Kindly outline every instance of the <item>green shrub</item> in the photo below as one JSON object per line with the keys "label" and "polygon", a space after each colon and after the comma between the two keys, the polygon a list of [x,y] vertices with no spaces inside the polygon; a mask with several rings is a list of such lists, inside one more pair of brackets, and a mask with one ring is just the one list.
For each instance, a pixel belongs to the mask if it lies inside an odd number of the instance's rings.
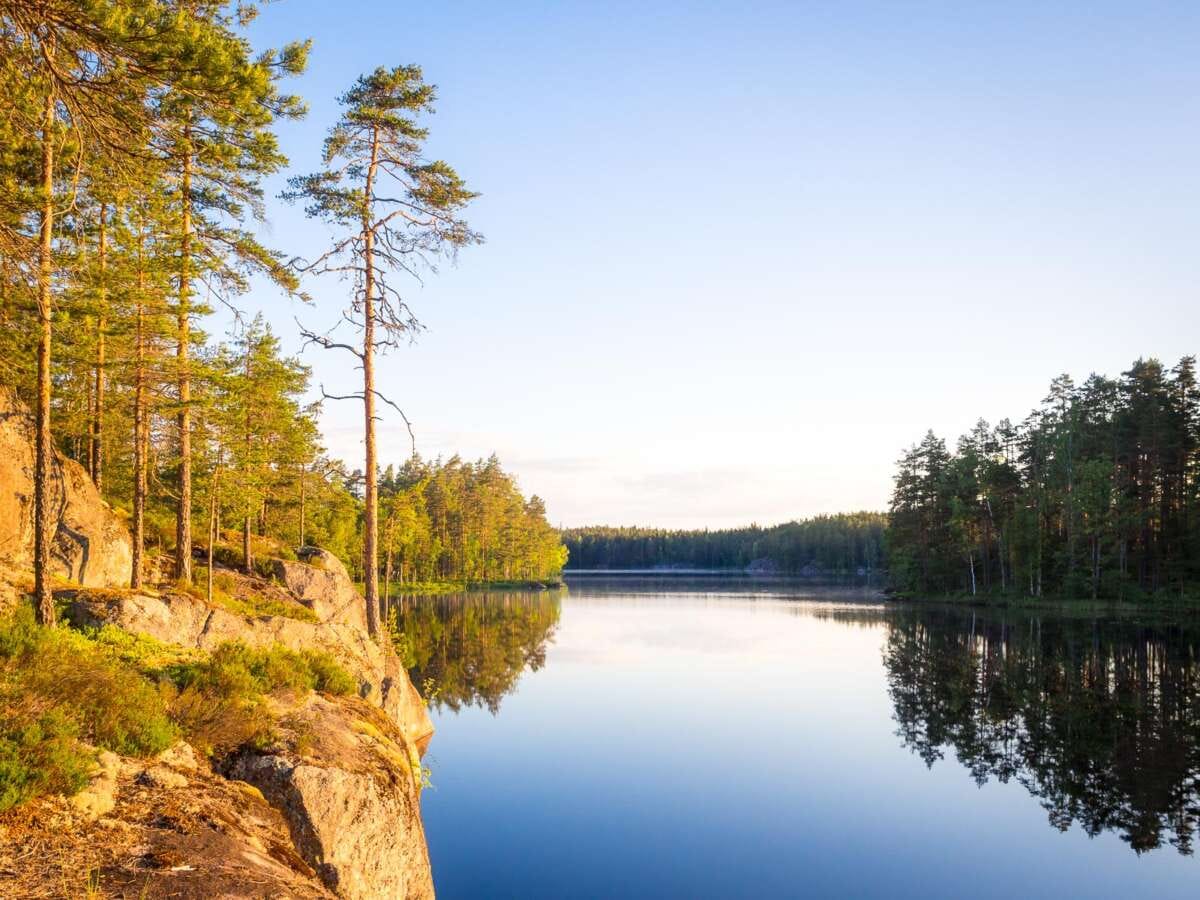
{"label": "green shrub", "polygon": [[173,677],[181,688],[194,687],[227,695],[244,697],[283,689],[298,690],[318,690],[336,694],[345,694],[354,691],[356,681],[326,652],[313,650],[295,651],[277,644],[267,648],[257,648],[235,641],[220,645],[208,659],[198,663],[177,667]]}
{"label": "green shrub", "polygon": [[183,731],[189,743],[199,751],[208,755],[222,756],[244,745],[259,746],[270,738],[272,719],[260,696],[250,695],[226,694],[210,686],[189,685],[177,693],[170,703],[170,711],[173,719]]}
{"label": "green shrub", "polygon": [[39,796],[50,793],[74,794],[86,786],[93,763],[93,755],[80,745],[77,723],[61,709],[50,709],[34,715],[29,709],[20,710],[20,698],[0,697],[6,708],[0,728],[0,812]]}
{"label": "green shrub", "polygon": [[177,735],[166,716],[164,702],[157,685],[84,634],[64,628],[45,629],[34,624],[29,610],[25,609],[0,629],[0,662],[8,683],[21,694],[40,698],[49,708],[60,709],[77,723],[79,737],[97,746],[127,756],[148,756],[167,748]]}
{"label": "green shrub", "polygon": [[23,607],[11,618],[0,623],[0,796],[0,809],[5,809],[39,795],[49,793],[74,793],[86,783],[94,754],[83,742],[129,756],[149,756],[166,748],[175,740],[177,731],[166,715],[165,699],[157,686],[119,655],[131,652],[131,644],[117,640],[111,632],[103,629],[90,636],[64,628],[43,628],[35,625],[30,608]]}
{"label": "green shrub", "polygon": [[337,695],[347,695],[355,692],[358,686],[355,678],[335,661],[332,656],[327,653],[316,651],[305,651],[306,660],[315,678],[314,686],[317,690]]}
{"label": "green shrub", "polygon": [[237,641],[220,645],[206,660],[178,665],[169,670],[179,692],[171,704],[172,714],[183,728],[191,743],[209,754],[223,754],[245,744],[260,745],[269,740],[272,721],[263,701],[264,695],[278,690],[307,691],[312,689],[344,695],[355,690],[357,681],[328,654],[309,650],[298,653],[280,645],[264,648],[254,648]]}

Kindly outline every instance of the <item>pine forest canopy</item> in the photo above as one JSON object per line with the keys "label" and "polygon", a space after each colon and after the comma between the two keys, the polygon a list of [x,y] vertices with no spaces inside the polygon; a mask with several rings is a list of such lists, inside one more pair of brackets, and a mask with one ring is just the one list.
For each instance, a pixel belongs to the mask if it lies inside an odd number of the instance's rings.
{"label": "pine forest canopy", "polygon": [[[255,223],[263,216],[263,179],[288,166],[273,130],[279,121],[304,116],[305,104],[279,86],[305,69],[308,41],[256,52],[245,35],[256,4],[162,0],[0,0],[0,382],[33,399],[35,415],[35,593],[40,621],[54,622],[48,560],[54,513],[49,502],[55,450],[81,463],[112,506],[129,517],[134,549],[130,586],[142,584],[148,547],[171,552],[175,577],[191,582],[194,535],[209,549],[240,530],[242,565],[251,570],[263,536],[291,545],[316,543],[340,555],[366,583],[369,602],[379,577],[436,578],[554,577],[564,556],[538,498],[525,499],[497,461],[426,463],[414,457],[379,489],[374,432],[378,394],[371,378],[373,355],[410,338],[420,327],[406,301],[408,286],[460,247],[480,241],[459,215],[473,195],[447,163],[424,158],[422,118],[433,111],[435,91],[415,65],[380,68],[360,78],[342,98],[344,113],[329,136],[321,172],[292,179],[288,195],[340,231],[328,253],[310,263],[259,242]],[[278,338],[242,301],[255,276],[303,300],[302,280],[345,277],[346,318],[362,328],[363,403],[367,458],[355,471],[324,453],[310,394],[310,369],[284,353]],[[228,341],[216,341],[202,328],[214,302],[229,309],[235,324]],[[309,333],[309,343],[338,348],[333,338]]]}

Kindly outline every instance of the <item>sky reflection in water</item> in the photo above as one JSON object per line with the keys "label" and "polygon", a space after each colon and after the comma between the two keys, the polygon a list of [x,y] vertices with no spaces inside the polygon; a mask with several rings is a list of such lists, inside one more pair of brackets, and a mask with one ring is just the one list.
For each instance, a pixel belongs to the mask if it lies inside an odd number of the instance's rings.
{"label": "sky reflection in water", "polygon": [[416,681],[441,681],[429,756],[435,788],[422,801],[439,897],[931,897],[1196,896],[1200,865],[1187,851],[1197,805],[1199,629],[1193,624],[1024,613],[988,616],[961,610],[883,606],[853,592],[706,582],[678,592],[642,582],[585,580],[568,594],[420,600],[406,611]]}

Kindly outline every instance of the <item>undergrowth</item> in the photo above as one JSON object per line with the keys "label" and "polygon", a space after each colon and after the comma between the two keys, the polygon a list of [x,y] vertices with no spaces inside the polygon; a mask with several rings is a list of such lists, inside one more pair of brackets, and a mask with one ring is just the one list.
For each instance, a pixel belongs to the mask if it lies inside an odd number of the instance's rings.
{"label": "undergrowth", "polygon": [[107,749],[124,756],[145,757],[161,752],[181,736],[203,753],[223,754],[245,745],[260,746],[272,739],[273,718],[267,696],[283,692],[298,694],[313,690],[345,695],[356,690],[356,680],[327,653],[313,650],[294,651],[278,645],[255,649],[239,642],[224,643],[211,654],[173,646],[109,626],[96,629],[44,628],[35,624],[28,605],[0,622],[0,812],[45,793],[72,794],[84,787],[94,766],[96,749]]}
{"label": "undergrowth", "polygon": [[129,756],[147,756],[162,751],[176,739],[179,730],[166,714],[164,694],[160,687],[86,635],[64,628],[44,629],[34,624],[31,611],[25,606],[0,627],[0,759],[0,811],[44,793],[73,793],[85,783],[95,757],[87,745]]}
{"label": "undergrowth", "polygon": [[[304,605],[293,600],[269,597],[252,591],[247,591],[239,581],[239,576],[230,571],[217,570],[213,574],[213,603],[233,613],[249,616],[280,616],[306,622],[315,623],[319,621],[315,613]],[[180,584],[176,587],[199,599],[207,599],[207,567],[199,566],[196,571],[194,585]]]}

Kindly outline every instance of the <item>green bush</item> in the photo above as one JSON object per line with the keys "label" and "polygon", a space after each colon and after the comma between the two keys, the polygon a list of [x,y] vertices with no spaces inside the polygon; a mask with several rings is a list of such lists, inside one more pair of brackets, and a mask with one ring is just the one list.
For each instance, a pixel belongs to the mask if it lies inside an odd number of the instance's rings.
{"label": "green bush", "polygon": [[282,689],[323,691],[336,694],[346,694],[355,690],[355,679],[326,652],[312,650],[294,651],[277,644],[267,648],[255,648],[236,641],[222,644],[204,661],[175,668],[174,678],[181,688],[194,687],[232,696],[248,696]]}
{"label": "green bush", "polygon": [[158,687],[133,666],[118,658],[116,639],[108,632],[102,642],[66,628],[41,628],[34,623],[30,608],[24,606],[10,619],[0,623],[0,779],[0,810],[45,793],[74,793],[85,785],[94,755],[82,742],[129,756],[147,756],[162,751],[174,741],[178,732],[167,716],[164,698]]}
{"label": "green bush", "polygon": [[67,628],[44,629],[34,624],[27,607],[0,629],[0,661],[7,683],[21,694],[40,698],[48,707],[61,710],[76,722],[80,738],[97,746],[126,756],[148,756],[165,749],[176,737],[175,730],[167,718],[160,689],[134,667],[120,661],[101,644]]}
{"label": "green bush", "polygon": [[171,704],[172,714],[182,727],[193,745],[209,754],[222,754],[244,745],[261,745],[269,740],[272,721],[263,701],[264,695],[279,690],[306,691],[314,689],[336,694],[348,694],[356,688],[356,681],[329,654],[310,650],[296,652],[280,645],[264,648],[252,648],[240,642],[228,642],[220,646],[205,660],[175,666],[169,671],[180,692]]}
{"label": "green bush", "polygon": [[86,785],[93,762],[93,755],[82,747],[78,739],[78,725],[70,716],[58,709],[50,709],[38,715],[29,715],[30,710],[18,710],[16,698],[2,697],[6,706],[4,718],[0,726],[0,812],[47,793],[75,794]]}

